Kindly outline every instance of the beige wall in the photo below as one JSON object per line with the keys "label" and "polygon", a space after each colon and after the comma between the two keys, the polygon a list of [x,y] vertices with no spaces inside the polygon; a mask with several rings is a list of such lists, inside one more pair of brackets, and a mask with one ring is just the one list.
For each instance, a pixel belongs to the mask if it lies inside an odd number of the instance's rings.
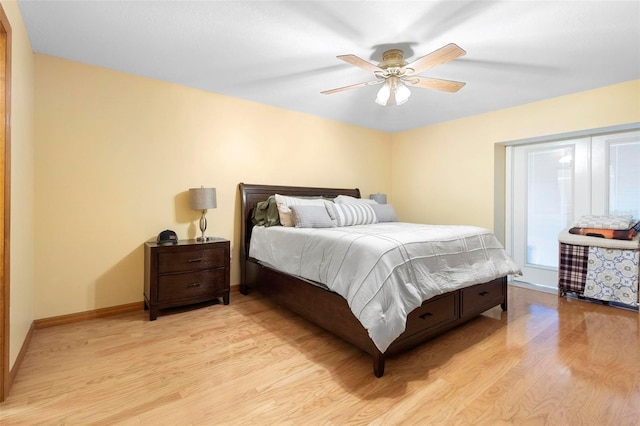
{"label": "beige wall", "polygon": [[17,3],[13,1],[2,1],[2,6],[9,20],[12,29],[11,110],[11,185],[10,302],[10,368],[14,364],[34,318],[34,244],[33,223],[34,193],[33,189],[34,149],[33,123],[34,119],[34,59],[31,47]]}
{"label": "beige wall", "polygon": [[36,283],[35,318],[41,318],[140,301],[142,292],[143,242],[154,238],[161,229],[174,229],[182,239],[196,236],[198,213],[188,209],[187,189],[203,185],[218,188],[218,208],[209,212],[209,234],[231,239],[233,247],[232,284],[238,284],[238,182],[346,187],[359,185],[364,195],[377,191],[388,193],[402,220],[438,223],[465,223],[494,228],[494,147],[498,142],[639,121],[640,82],[636,81],[390,135],[298,113],[42,55],[36,55],[36,156],[35,165],[36,211]]}
{"label": "beige wall", "polygon": [[389,192],[391,176],[389,159],[391,155],[390,135],[303,114],[47,56],[36,54],[36,127],[35,187],[36,191],[36,289],[35,318],[42,318],[141,301],[143,288],[143,244],[165,229],[174,229],[180,238],[195,238],[199,213],[189,209],[187,192],[190,187],[212,186],[217,188],[218,209],[208,211],[208,234],[231,239],[233,249],[232,284],[239,283],[239,202],[237,186],[239,182],[253,183],[342,187],[360,187],[364,196],[376,191]]}
{"label": "beige wall", "polygon": [[494,200],[504,194],[494,194],[495,175],[499,172],[504,172],[504,162],[494,164],[494,158],[500,158],[500,145],[496,156],[496,143],[636,122],[640,122],[640,80],[620,84],[443,123],[392,135],[392,185],[393,203],[403,221],[451,224],[470,224],[494,229]]}

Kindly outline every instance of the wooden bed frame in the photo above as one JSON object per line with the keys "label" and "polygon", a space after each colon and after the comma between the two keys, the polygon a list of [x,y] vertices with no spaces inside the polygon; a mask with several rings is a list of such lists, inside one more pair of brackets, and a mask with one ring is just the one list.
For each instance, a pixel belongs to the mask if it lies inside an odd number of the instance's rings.
{"label": "wooden bed frame", "polygon": [[385,366],[385,357],[398,354],[479,315],[494,306],[501,305],[503,311],[507,311],[507,282],[506,277],[443,294],[428,300],[408,315],[406,329],[389,347],[384,353],[380,352],[368,335],[366,330],[352,313],[345,299],[336,293],[324,289],[302,278],[283,273],[263,265],[248,255],[252,228],[252,211],[258,202],[266,200],[270,195],[277,194],[296,196],[321,196],[333,198],[339,195],[347,195],[360,198],[360,189],[341,189],[256,185],[240,183],[241,207],[241,278],[240,289],[241,293],[247,295],[251,290],[255,290],[268,297],[277,304],[301,316],[358,347],[373,356],[373,369],[376,377],[383,377]]}

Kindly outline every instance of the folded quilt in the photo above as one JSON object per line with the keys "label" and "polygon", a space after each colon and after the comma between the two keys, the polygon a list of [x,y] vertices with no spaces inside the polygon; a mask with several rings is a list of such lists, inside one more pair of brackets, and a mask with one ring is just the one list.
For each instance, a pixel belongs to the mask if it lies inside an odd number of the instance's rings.
{"label": "folded quilt", "polygon": [[559,242],[562,243],[583,246],[594,246],[608,248],[612,248],[634,250],[640,249],[640,233],[638,233],[630,240],[625,240],[601,238],[592,236],[586,236],[569,233],[570,229],[566,229],[561,231],[558,237]]}
{"label": "folded quilt", "polygon": [[634,221],[631,215],[614,216],[612,215],[589,215],[585,216],[582,216],[573,226],[577,228],[592,228],[599,229],[622,230],[627,230],[633,227],[637,221]]}
{"label": "folded quilt", "polygon": [[[577,235],[589,236],[593,237],[610,239],[627,240],[632,240],[637,233],[636,227],[629,229],[619,230],[611,229],[589,228],[578,227],[574,227],[569,229],[569,233]],[[635,225],[640,227],[640,224]]]}

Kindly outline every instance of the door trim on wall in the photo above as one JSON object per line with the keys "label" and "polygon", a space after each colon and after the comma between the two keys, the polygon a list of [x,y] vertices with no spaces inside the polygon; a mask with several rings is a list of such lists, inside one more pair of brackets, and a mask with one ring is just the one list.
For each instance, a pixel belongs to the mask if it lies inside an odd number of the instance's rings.
{"label": "door trim on wall", "polygon": [[0,258],[3,262],[0,271],[0,401],[4,401],[8,395],[11,384],[11,379],[9,371],[10,316],[10,185],[11,170],[10,166],[11,152],[10,148],[11,120],[11,26],[2,6],[0,4],[0,178],[2,182],[0,186],[0,202],[2,206],[0,210],[2,217],[2,236],[0,240]]}

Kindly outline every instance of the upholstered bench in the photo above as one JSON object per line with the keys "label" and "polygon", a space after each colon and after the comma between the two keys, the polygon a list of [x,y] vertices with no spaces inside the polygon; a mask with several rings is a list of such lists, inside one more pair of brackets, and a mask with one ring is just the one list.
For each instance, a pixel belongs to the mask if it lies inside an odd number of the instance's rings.
{"label": "upholstered bench", "polygon": [[564,296],[569,292],[574,293],[581,297],[591,298],[609,302],[614,302],[635,307],[639,305],[638,293],[640,269],[640,233],[631,240],[620,240],[570,234],[567,229],[558,234],[560,256],[558,280],[558,290],[560,296]]}

